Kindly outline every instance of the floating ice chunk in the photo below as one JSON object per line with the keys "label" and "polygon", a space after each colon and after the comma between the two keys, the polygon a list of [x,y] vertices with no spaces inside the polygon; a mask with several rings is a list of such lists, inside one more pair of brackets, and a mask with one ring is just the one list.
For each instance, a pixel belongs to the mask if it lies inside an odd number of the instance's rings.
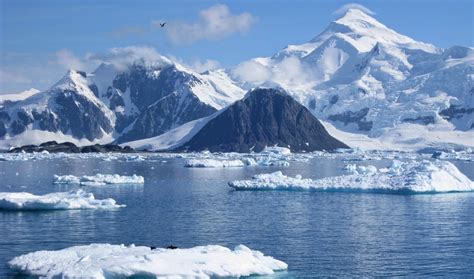
{"label": "floating ice chunk", "polygon": [[343,169],[347,171],[349,173],[353,173],[354,175],[357,171],[357,165],[355,164],[349,164],[345,165]]}
{"label": "floating ice chunk", "polygon": [[78,177],[71,175],[66,175],[62,176],[54,175],[54,184],[78,184],[88,186],[100,186],[108,184],[144,184],[144,177],[136,175],[128,176],[123,176],[116,174],[111,175],[109,174],[97,174],[93,176],[86,176]]}
{"label": "floating ice chunk", "polygon": [[115,200],[109,198],[109,199],[97,200],[92,193],[88,193],[82,190],[77,191],[52,193],[40,196],[39,196],[24,192],[8,193],[9,192],[0,193],[0,210],[55,210],[78,209],[112,209],[122,207],[125,205],[118,205]]}
{"label": "floating ice chunk", "polygon": [[244,162],[240,160],[229,160],[207,159],[190,159],[185,162],[185,167],[194,168],[213,168],[234,167],[241,167],[245,166]]}
{"label": "floating ice chunk", "polygon": [[145,157],[144,157],[140,155],[130,155],[125,157],[125,161],[145,161]]}
{"label": "floating ice chunk", "polygon": [[451,192],[474,191],[474,183],[457,169],[452,163],[445,161],[440,161],[402,162],[394,160],[390,167],[378,169],[373,166],[364,167],[360,166],[356,169],[351,166],[352,173],[351,174],[314,180],[310,179],[302,179],[299,175],[295,178],[283,175],[280,171],[274,173],[255,175],[252,180],[233,181],[228,184],[234,188],[240,190],[252,189],[257,190],[272,190],[276,189],[289,190],[337,191],[360,191],[377,192],[400,193],[422,193]]}
{"label": "floating ice chunk", "polygon": [[56,251],[39,251],[19,256],[9,262],[9,266],[14,270],[33,276],[67,278],[122,278],[135,276],[167,278],[201,278],[224,277],[235,277],[255,275],[267,275],[272,274],[276,271],[287,269],[287,264],[264,254],[258,251],[252,250],[243,245],[239,245],[233,250],[217,245],[202,246],[186,249],[158,249],[152,250],[148,247],[104,244],[92,244],[87,246],[76,246]]}
{"label": "floating ice chunk", "polygon": [[366,166],[358,166],[354,164],[348,164],[343,168],[349,173],[354,174],[367,175],[371,175],[375,174],[378,170],[375,166],[370,165]]}
{"label": "floating ice chunk", "polygon": [[291,154],[291,150],[288,148],[275,146],[271,146],[269,147],[265,147],[264,150],[261,151],[260,154],[270,154],[285,155],[289,155]]}
{"label": "floating ice chunk", "polygon": [[123,176],[116,174],[112,175],[102,174],[97,174],[93,176],[82,176],[80,180],[80,184],[83,185],[97,186],[109,184],[144,184],[144,177],[142,176],[135,175],[135,174],[131,176]]}
{"label": "floating ice chunk", "polygon": [[64,175],[62,176],[54,175],[54,183],[57,184],[80,184],[80,177],[79,177],[72,175]]}

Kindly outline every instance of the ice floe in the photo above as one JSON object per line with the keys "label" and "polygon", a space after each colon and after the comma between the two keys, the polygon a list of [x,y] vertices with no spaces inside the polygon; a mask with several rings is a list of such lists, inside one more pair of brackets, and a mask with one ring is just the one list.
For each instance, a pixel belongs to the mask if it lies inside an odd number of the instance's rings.
{"label": "ice floe", "polygon": [[100,186],[110,184],[144,184],[144,177],[136,175],[128,176],[123,176],[116,174],[98,174],[91,176],[83,176],[79,177],[72,175],[65,175],[61,176],[57,175],[54,175],[54,184],[78,184],[86,186]]}
{"label": "ice floe", "polygon": [[280,171],[268,174],[260,174],[255,176],[250,180],[242,180],[229,182],[230,187],[240,190],[302,190],[325,191],[361,191],[389,193],[422,193],[453,192],[474,191],[474,183],[457,169],[452,163],[445,161],[436,161],[432,162],[426,160],[420,161],[402,162],[395,159],[390,167],[377,169],[375,166],[358,166],[350,165],[346,167],[350,174],[313,180],[308,178],[304,179],[301,176],[291,177],[283,175]]}
{"label": "ice floe", "polygon": [[243,245],[239,245],[232,250],[222,246],[214,245],[202,246],[186,249],[151,249],[145,246],[100,244],[92,244],[85,246],[76,246],[56,251],[38,251],[16,257],[9,262],[9,266],[16,271],[28,275],[52,278],[123,278],[135,276],[141,277],[176,278],[200,278],[233,277],[256,275],[268,275],[278,271],[287,269],[287,264]]}
{"label": "ice floe", "polygon": [[78,191],[52,193],[44,195],[34,195],[30,193],[22,192],[6,192],[0,193],[0,210],[56,210],[79,209],[113,209],[125,206],[117,204],[115,200],[111,199],[96,199],[92,193],[88,193],[82,190],[76,190]]}

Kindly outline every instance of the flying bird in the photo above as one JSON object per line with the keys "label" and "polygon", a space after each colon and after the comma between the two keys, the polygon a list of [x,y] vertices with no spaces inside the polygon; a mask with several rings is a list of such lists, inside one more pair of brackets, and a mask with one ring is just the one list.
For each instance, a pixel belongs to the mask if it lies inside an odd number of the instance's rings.
{"label": "flying bird", "polygon": [[162,23],[159,23],[162,28],[165,26],[166,22]]}

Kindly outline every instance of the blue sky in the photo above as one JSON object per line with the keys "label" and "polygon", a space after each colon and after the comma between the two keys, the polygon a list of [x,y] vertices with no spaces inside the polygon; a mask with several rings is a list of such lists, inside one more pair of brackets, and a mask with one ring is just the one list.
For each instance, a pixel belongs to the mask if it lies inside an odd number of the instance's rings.
{"label": "blue sky", "polygon": [[[210,59],[212,64],[228,67],[255,56],[269,56],[287,45],[306,42],[323,30],[337,16],[333,14],[339,7],[354,1],[305,1],[301,0],[253,1],[181,1],[137,0],[133,1],[117,0],[67,0],[0,0],[0,94],[18,92],[31,87],[45,89],[60,78],[70,66],[80,67],[88,71],[92,71],[95,64],[87,61],[88,54],[107,53],[110,48],[132,46],[152,46],[161,54],[177,57],[186,63],[200,66]],[[389,27],[416,40],[432,43],[441,48],[456,45],[473,46],[474,32],[474,2],[470,0],[446,1],[428,0],[377,0],[379,1],[357,1],[375,13],[374,17]],[[207,26],[200,12],[216,6],[228,8],[222,12],[230,19],[224,22],[226,28]],[[165,28],[156,27],[156,22],[167,21]]]}

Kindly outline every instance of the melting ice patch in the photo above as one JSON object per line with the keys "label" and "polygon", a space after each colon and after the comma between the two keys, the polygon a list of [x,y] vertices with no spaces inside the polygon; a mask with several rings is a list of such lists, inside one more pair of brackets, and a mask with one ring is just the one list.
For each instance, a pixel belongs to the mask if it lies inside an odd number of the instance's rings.
{"label": "melting ice patch", "polygon": [[109,199],[97,200],[92,193],[88,193],[82,190],[77,191],[52,193],[44,195],[34,195],[30,193],[23,192],[11,193],[8,192],[0,193],[0,210],[56,210],[79,209],[112,209],[122,207],[125,205],[118,205],[115,200],[109,198]]}
{"label": "melting ice patch", "polygon": [[295,177],[284,176],[280,171],[268,174],[260,174],[255,176],[250,180],[242,180],[229,182],[230,187],[240,190],[302,190],[325,191],[360,191],[377,192],[400,193],[421,193],[454,192],[474,191],[474,183],[457,169],[452,163],[445,161],[439,161],[431,162],[426,160],[419,162],[415,161],[409,162],[402,162],[394,160],[390,167],[378,169],[374,166],[360,167],[355,167],[351,164],[346,168],[351,174],[333,177],[328,177],[314,180],[307,178],[305,179],[298,175]]}
{"label": "melting ice patch", "polygon": [[85,176],[79,177],[72,175],[64,175],[62,176],[54,175],[54,184],[78,184],[86,186],[100,186],[110,184],[144,184],[144,177],[136,175],[128,176],[123,176],[116,174],[110,175],[112,174],[98,174],[91,176]]}
{"label": "melting ice patch", "polygon": [[17,257],[9,262],[9,266],[13,269],[29,275],[44,277],[73,278],[122,278],[134,276],[150,277],[185,278],[237,277],[255,275],[270,275],[275,271],[287,269],[287,264],[264,254],[258,251],[252,250],[243,245],[239,245],[233,250],[217,245],[202,246],[186,249],[158,249],[152,250],[148,247],[104,244],[92,244],[87,246],[77,246],[55,251],[40,251],[27,254]]}

